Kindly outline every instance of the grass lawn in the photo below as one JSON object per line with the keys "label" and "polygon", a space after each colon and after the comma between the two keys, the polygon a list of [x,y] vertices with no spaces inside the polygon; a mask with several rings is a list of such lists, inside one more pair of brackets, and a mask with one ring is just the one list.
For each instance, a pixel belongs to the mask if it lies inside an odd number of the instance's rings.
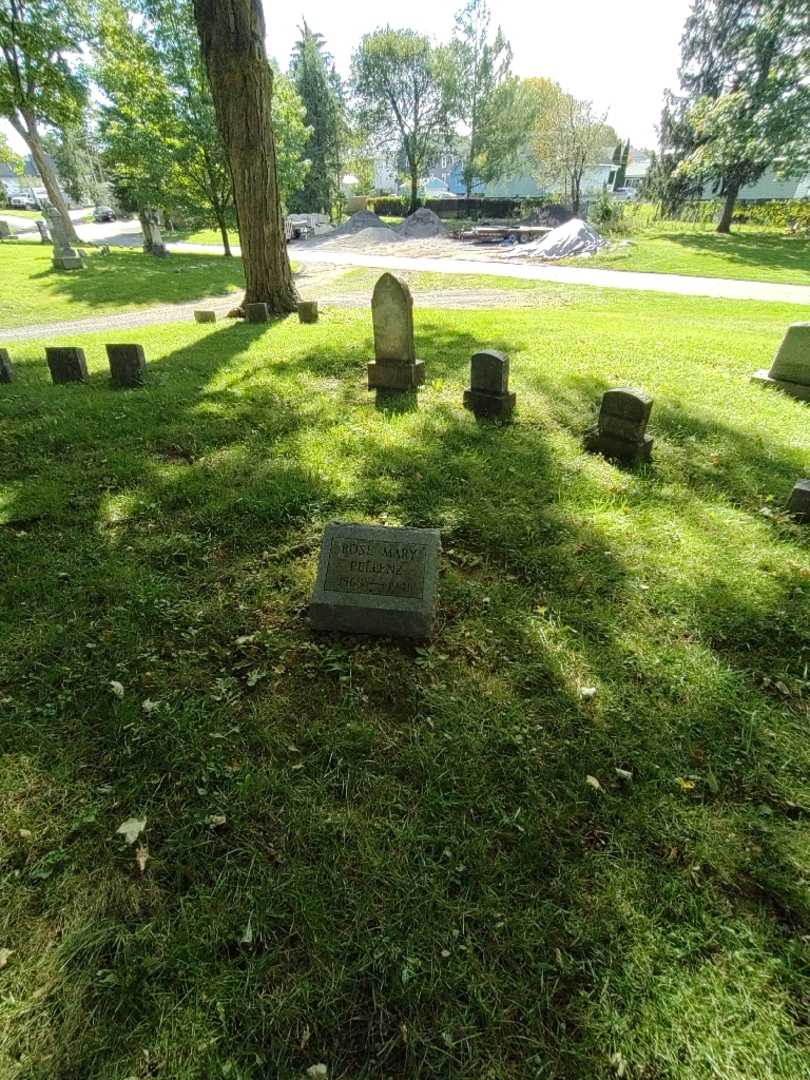
{"label": "grass lawn", "polygon": [[[376,408],[362,377],[372,349],[369,312],[327,310],[319,325],[175,324],[136,331],[152,363],[147,389],[116,393],[108,387],[101,334],[82,338],[92,375],[87,385],[49,386],[41,341],[11,347],[19,381],[0,388],[0,1069],[2,1080],[288,1079],[323,1061],[332,1080],[433,1077],[498,1080],[802,1080],[810,1059],[810,675],[810,549],[807,532],[780,512],[810,453],[808,406],[750,385],[749,373],[768,364],[786,325],[804,312],[787,306],[545,287],[546,304],[528,312],[416,311],[417,351],[428,363],[428,387],[398,409]],[[423,645],[314,635],[305,622],[322,528],[332,518],[442,528],[443,546],[436,639]],[[580,450],[604,388],[639,383],[654,394],[655,465],[634,475]],[[511,427],[480,425],[459,406],[471,352],[484,344],[510,352],[519,413]],[[116,830],[133,817],[145,825],[131,847]]]}
{"label": "grass lawn", "polygon": [[0,217],[17,217],[31,219],[42,218],[43,214],[42,210],[29,210],[14,208],[2,208],[0,211]]}
{"label": "grass lawn", "polygon": [[145,255],[138,251],[118,248],[105,257],[89,246],[86,270],[68,273],[53,270],[51,247],[27,242],[6,242],[0,246],[0,328],[82,318],[117,311],[224,295],[242,289],[244,280],[241,260],[195,254],[173,254],[164,260]]}
{"label": "grass lawn", "polygon": [[731,236],[723,236],[707,228],[667,221],[659,227],[649,229],[631,237],[628,245],[616,240],[616,247],[587,260],[563,260],[569,265],[584,265],[611,269],[810,285],[810,241],[801,237],[787,237],[783,234],[750,226],[735,226]]}
{"label": "grass lawn", "polygon": [[[190,243],[222,246],[222,238],[219,229],[203,228],[199,229],[181,229],[170,231],[164,231],[164,240],[168,243]],[[237,230],[233,229],[228,231],[230,243],[234,246],[240,245],[240,238]]]}

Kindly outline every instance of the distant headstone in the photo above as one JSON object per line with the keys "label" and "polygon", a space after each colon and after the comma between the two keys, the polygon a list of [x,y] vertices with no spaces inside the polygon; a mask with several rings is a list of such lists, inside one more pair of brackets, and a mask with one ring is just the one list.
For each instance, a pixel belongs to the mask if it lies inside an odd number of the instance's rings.
{"label": "distant headstone", "polygon": [[144,252],[160,257],[167,256],[169,253],[162,236],[157,213],[152,210],[147,210],[141,216],[141,222],[144,233]]}
{"label": "distant headstone", "polygon": [[786,393],[801,400],[810,401],[810,322],[799,322],[791,325],[788,329],[769,370],[762,369],[754,374],[753,381],[769,386],[781,389]]}
{"label": "distant headstone", "polygon": [[12,236],[10,225],[5,221],[0,220],[0,239],[6,239]]}
{"label": "distant headstone", "polygon": [[314,629],[409,638],[426,638],[432,635],[440,545],[440,530],[357,525],[334,522],[326,526],[321,547],[318,574],[310,608],[310,622]]}
{"label": "distant headstone", "polygon": [[380,277],[375,287],[372,300],[372,315],[375,349],[375,361],[368,364],[368,389],[395,390],[408,390],[423,384],[425,377],[424,361],[415,359],[413,319],[413,301],[408,285],[387,272]]}
{"label": "distant headstone", "polygon": [[42,244],[50,244],[52,240],[46,220],[35,220],[35,224],[40,236],[40,240]]}
{"label": "distant headstone", "polygon": [[108,256],[112,253],[109,245],[103,245],[100,249],[99,254],[102,256]]}
{"label": "distant headstone", "polygon": [[13,382],[15,378],[15,374],[8,350],[0,347],[0,384],[7,384]]}
{"label": "distant headstone", "polygon": [[305,324],[313,324],[318,322],[319,313],[317,301],[300,301],[297,306],[298,314],[300,323]]}
{"label": "distant headstone", "polygon": [[216,322],[216,312],[212,310],[194,310],[194,318],[197,323],[212,323]]}
{"label": "distant headstone", "polygon": [[106,349],[110,369],[112,386],[119,388],[133,388],[142,386],[145,380],[146,364],[144,350],[142,346],[135,344],[107,344]]}
{"label": "distant headstone", "polygon": [[54,384],[86,381],[88,375],[84,350],[77,347],[46,347],[46,358],[51,375]]}
{"label": "distant headstone", "polygon": [[596,429],[586,435],[585,446],[588,451],[599,453],[608,458],[634,465],[651,459],[653,439],[645,433],[653,403],[652,397],[642,390],[631,388],[617,388],[606,391],[603,396]]}
{"label": "distant headstone", "polygon": [[55,268],[63,270],[73,270],[84,269],[84,264],[76,251],[71,245],[68,239],[65,222],[60,212],[53,206],[44,211],[52,239],[53,247],[53,264]]}
{"label": "distant headstone", "polygon": [[798,481],[794,487],[789,500],[787,510],[801,522],[810,523],[810,479],[803,479]]}
{"label": "distant headstone", "polygon": [[245,321],[252,323],[264,323],[269,321],[269,307],[267,303],[261,302],[253,302],[244,304],[245,316]]}
{"label": "distant headstone", "polygon": [[471,362],[470,387],[464,391],[463,400],[464,406],[472,410],[476,417],[484,418],[511,419],[516,399],[515,393],[509,391],[509,382],[510,360],[504,353],[494,350],[483,350],[473,355]]}

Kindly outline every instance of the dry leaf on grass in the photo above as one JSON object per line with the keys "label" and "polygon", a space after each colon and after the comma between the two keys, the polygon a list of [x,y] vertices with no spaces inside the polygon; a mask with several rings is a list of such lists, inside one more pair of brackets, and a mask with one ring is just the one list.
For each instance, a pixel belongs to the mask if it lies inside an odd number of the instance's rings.
{"label": "dry leaf on grass", "polygon": [[133,844],[144,830],[146,826],[146,818],[143,819],[131,818],[123,822],[115,832],[125,837],[127,844]]}

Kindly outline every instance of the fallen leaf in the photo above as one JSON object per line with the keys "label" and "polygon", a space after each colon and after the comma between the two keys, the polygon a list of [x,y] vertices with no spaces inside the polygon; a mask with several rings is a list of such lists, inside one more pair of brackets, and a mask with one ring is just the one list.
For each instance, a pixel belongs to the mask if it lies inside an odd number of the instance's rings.
{"label": "fallen leaf", "polygon": [[225,815],[217,814],[215,815],[209,815],[206,819],[206,823],[213,828],[220,827],[226,824],[227,819]]}
{"label": "fallen leaf", "polygon": [[306,1071],[306,1075],[313,1080],[319,1080],[319,1078],[326,1078],[328,1075],[328,1069],[326,1065],[327,1064],[319,1063],[309,1067]]}
{"label": "fallen leaf", "polygon": [[616,767],[615,770],[617,776],[622,780],[626,782],[632,782],[633,778],[633,773],[630,771]]}
{"label": "fallen leaf", "polygon": [[597,692],[597,687],[581,687],[580,690],[580,697],[584,700],[592,700],[596,696]]}
{"label": "fallen leaf", "polygon": [[142,703],[142,709],[146,714],[150,714],[156,710],[159,706],[158,702],[151,701],[150,699],[145,699]]}
{"label": "fallen leaf", "polygon": [[586,775],[585,782],[592,788],[596,791],[603,791],[602,786],[597,778],[589,774],[590,775]]}
{"label": "fallen leaf", "polygon": [[783,696],[787,697],[791,697],[791,692],[784,682],[780,680],[775,683],[775,687]]}
{"label": "fallen leaf", "polygon": [[14,952],[14,950],[6,948],[0,948],[0,969],[4,968],[7,964],[9,959]]}
{"label": "fallen leaf", "polygon": [[33,835],[31,830],[25,829],[20,829],[19,834],[20,838],[27,840],[32,839]]}
{"label": "fallen leaf", "polygon": [[696,785],[693,781],[685,779],[681,777],[676,777],[676,782],[679,786],[682,791],[687,792],[694,790]]}
{"label": "fallen leaf", "polygon": [[146,818],[143,819],[131,818],[123,822],[115,832],[125,837],[127,844],[133,844],[144,830],[146,826]]}
{"label": "fallen leaf", "polygon": [[254,940],[254,936],[252,928],[252,917],[249,917],[248,922],[238,943],[248,945],[252,944]]}
{"label": "fallen leaf", "polygon": [[113,693],[117,698],[122,699],[124,695],[124,688],[123,684],[117,681],[113,680],[108,683]]}
{"label": "fallen leaf", "polygon": [[142,875],[145,871],[146,865],[149,858],[149,848],[143,845],[139,845],[135,852],[135,859]]}

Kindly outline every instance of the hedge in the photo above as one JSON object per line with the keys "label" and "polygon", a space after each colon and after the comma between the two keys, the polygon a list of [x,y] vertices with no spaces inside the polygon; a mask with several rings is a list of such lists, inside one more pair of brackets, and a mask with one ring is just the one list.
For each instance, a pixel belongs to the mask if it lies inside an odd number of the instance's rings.
{"label": "hedge", "polygon": [[[443,218],[478,220],[482,218],[506,219],[522,217],[528,209],[545,205],[552,200],[541,198],[499,198],[473,197],[469,199],[461,198],[424,198],[416,200],[419,207],[427,207]],[[406,215],[410,204],[409,197],[394,196],[370,197],[367,202],[368,208],[372,210],[379,216],[401,216]]]}

